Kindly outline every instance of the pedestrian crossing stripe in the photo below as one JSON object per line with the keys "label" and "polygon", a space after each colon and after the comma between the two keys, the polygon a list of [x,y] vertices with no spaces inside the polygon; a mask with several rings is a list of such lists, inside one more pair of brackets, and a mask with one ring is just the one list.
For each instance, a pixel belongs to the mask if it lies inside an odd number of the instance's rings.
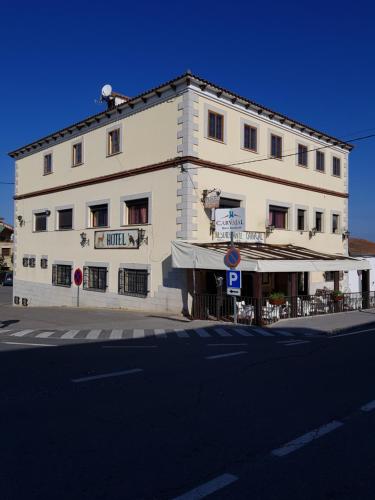
{"label": "pedestrian crossing stripe", "polygon": [[231,337],[236,336],[249,337],[295,337],[296,334],[285,330],[273,330],[252,326],[246,327],[246,325],[241,327],[228,325],[224,327],[215,325],[210,325],[203,328],[181,329],[182,328],[168,329],[140,329],[126,330],[120,329],[104,330],[100,329],[84,330],[71,330],[63,331],[59,330],[49,331],[27,329],[9,333],[11,330],[0,330],[7,336],[23,338],[21,337],[31,336],[35,338],[49,338],[67,340],[73,339],[80,340],[111,340],[140,339],[145,339],[154,336],[161,339],[175,338],[188,339],[200,338],[205,339],[216,337]]}

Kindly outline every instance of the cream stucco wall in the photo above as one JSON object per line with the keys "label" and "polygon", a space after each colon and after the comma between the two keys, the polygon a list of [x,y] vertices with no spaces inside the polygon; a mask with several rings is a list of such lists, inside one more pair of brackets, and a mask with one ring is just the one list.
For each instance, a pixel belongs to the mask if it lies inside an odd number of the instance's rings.
{"label": "cream stucco wall", "polygon": [[[342,149],[331,145],[323,141],[276,122],[250,111],[246,111],[237,106],[223,100],[208,96],[200,92],[197,107],[199,111],[199,130],[197,134],[199,141],[199,157],[215,162],[230,165],[260,173],[322,188],[342,192],[347,192],[347,169],[348,153]],[[309,150],[320,147],[325,156],[325,173],[317,172],[315,166],[315,157],[316,153],[312,151],[308,153],[308,168],[297,166],[297,157],[292,155],[281,160],[269,159],[270,149],[270,133],[282,136],[283,140],[283,156],[297,152],[299,143],[307,146]],[[207,138],[207,116],[208,110],[224,114],[224,143]],[[244,122],[258,128],[258,150],[255,154],[242,148],[241,137]],[[341,159],[341,177],[332,176],[332,159],[333,155]]]}
{"label": "cream stucco wall", "polygon": [[[88,179],[159,162],[175,157],[177,146],[177,121],[179,113],[178,106],[181,101],[182,96],[176,96],[157,104],[144,106],[144,111],[131,113],[124,118],[119,114],[116,120],[105,124],[82,135],[76,135],[70,139],[55,145],[51,142],[51,146],[17,161],[18,179],[16,186],[16,194],[40,190]],[[122,152],[107,158],[107,131],[118,126],[121,127],[121,134]],[[83,140],[83,149],[84,161],[83,165],[72,168],[72,144]],[[53,156],[53,174],[43,175],[43,156],[51,151]]]}

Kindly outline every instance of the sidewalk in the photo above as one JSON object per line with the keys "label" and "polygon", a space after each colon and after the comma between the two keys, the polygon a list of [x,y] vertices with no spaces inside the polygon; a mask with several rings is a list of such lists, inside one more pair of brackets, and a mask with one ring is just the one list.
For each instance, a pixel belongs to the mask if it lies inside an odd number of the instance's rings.
{"label": "sidewalk", "polygon": [[354,330],[374,328],[375,332],[375,309],[348,312],[308,317],[294,318],[281,320],[269,326],[269,328],[282,329],[298,332],[303,331],[318,334],[333,335],[348,332]]}
{"label": "sidewalk", "polygon": [[157,329],[192,329],[210,326],[219,323],[211,321],[190,321],[182,316],[171,316],[148,312],[132,312],[123,310],[74,308],[62,307],[15,307],[11,305],[0,305],[0,331],[7,328],[32,329],[36,330],[43,329],[47,330],[88,329]]}

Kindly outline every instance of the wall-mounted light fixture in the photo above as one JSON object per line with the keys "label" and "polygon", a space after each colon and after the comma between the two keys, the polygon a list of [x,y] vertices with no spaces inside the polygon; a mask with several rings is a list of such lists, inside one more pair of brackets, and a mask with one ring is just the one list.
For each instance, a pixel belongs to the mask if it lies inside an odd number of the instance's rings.
{"label": "wall-mounted light fixture", "polygon": [[313,228],[309,231],[309,237],[310,239],[315,236],[317,232],[317,228],[315,227]]}
{"label": "wall-mounted light fixture", "polygon": [[349,229],[348,231],[347,229],[343,231],[342,235],[342,239],[344,240],[349,238],[350,234]]}
{"label": "wall-mounted light fixture", "polygon": [[139,246],[143,243],[148,244],[148,237],[146,237],[146,230],[142,228],[141,228],[137,231],[139,231]]}
{"label": "wall-mounted light fixture", "polygon": [[25,223],[25,222],[22,215],[18,215],[17,218],[18,222],[21,228]]}
{"label": "wall-mounted light fixture", "polygon": [[81,239],[80,244],[82,248],[89,245],[89,238],[88,240],[87,235],[85,232],[81,232],[80,235]]}
{"label": "wall-mounted light fixture", "polygon": [[266,230],[266,237],[267,237],[275,230],[275,226],[273,225],[268,224],[267,226],[267,223],[265,228]]}

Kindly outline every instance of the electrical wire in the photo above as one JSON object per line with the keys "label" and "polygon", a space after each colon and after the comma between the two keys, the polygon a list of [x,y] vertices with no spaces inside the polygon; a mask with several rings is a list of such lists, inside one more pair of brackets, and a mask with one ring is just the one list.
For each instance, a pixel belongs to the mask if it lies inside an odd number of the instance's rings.
{"label": "electrical wire", "polygon": [[[351,139],[347,141],[336,143],[338,144],[321,146],[316,148],[308,149],[307,152],[311,152],[320,150],[339,146],[344,145],[350,142],[354,142],[371,138],[375,138],[375,134],[371,134],[369,135]],[[237,162],[226,164],[229,166],[233,166],[238,165],[258,162],[272,160],[276,158],[272,156],[267,157],[258,159]],[[294,156],[296,156],[300,153],[296,152],[287,154],[277,157],[277,159]]]}

